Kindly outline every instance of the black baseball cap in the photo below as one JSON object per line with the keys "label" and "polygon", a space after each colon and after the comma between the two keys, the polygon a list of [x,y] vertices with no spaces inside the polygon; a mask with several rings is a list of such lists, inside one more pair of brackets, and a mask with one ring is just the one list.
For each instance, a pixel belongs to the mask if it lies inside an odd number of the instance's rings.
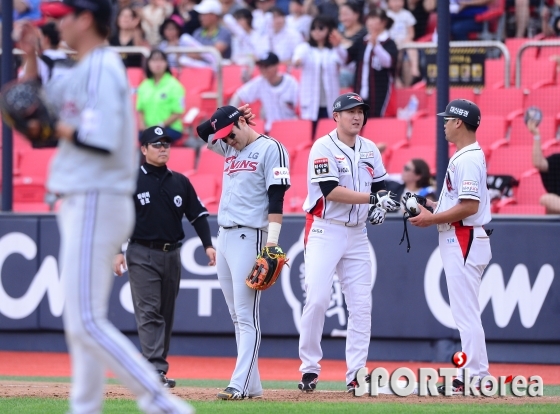
{"label": "black baseball cap", "polygon": [[208,120],[200,124],[197,128],[197,132],[200,137],[206,140],[210,135],[215,134],[211,142],[227,137],[231,132],[235,123],[243,115],[238,109],[233,106],[229,105],[217,109]]}
{"label": "black baseball cap", "polygon": [[141,145],[145,145],[165,139],[171,141],[171,138],[166,134],[165,129],[159,126],[155,126],[145,129],[142,133],[140,139]]}
{"label": "black baseball cap", "polygon": [[269,52],[264,55],[258,60],[256,61],[256,65],[259,66],[267,67],[279,64],[280,62],[279,58],[276,54],[272,52]]}
{"label": "black baseball cap", "polygon": [[450,102],[447,106],[445,112],[439,113],[436,115],[444,117],[450,117],[459,119],[466,123],[476,127],[480,126],[481,114],[480,110],[476,104],[468,100],[464,99],[457,99]]}
{"label": "black baseball cap", "polygon": [[87,11],[91,12],[96,20],[102,22],[109,24],[111,19],[112,12],[112,8],[110,0],[64,0],[60,1],[51,1],[42,3],[40,9],[43,15],[58,19],[77,11]]}
{"label": "black baseball cap", "polygon": [[346,93],[341,95],[334,101],[333,106],[333,112],[338,112],[351,109],[357,106],[363,106],[365,111],[369,111],[370,107],[363,99],[359,94],[355,93]]}

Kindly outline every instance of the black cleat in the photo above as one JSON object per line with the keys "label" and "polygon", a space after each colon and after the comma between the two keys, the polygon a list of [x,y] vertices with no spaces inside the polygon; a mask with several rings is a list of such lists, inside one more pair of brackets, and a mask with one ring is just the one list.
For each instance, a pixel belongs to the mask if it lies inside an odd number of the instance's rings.
{"label": "black cleat", "polygon": [[[461,380],[457,379],[454,379],[452,383],[452,395],[463,395],[464,393],[464,384]],[[440,385],[437,389],[439,393],[445,395],[445,385]]]}
{"label": "black cleat", "polygon": [[299,389],[304,392],[311,392],[315,390],[318,380],[318,375],[313,373],[306,373],[304,374],[303,374],[302,378],[298,386]]}
{"label": "black cleat", "polygon": [[176,386],[176,382],[174,379],[170,379],[166,377],[165,373],[163,371],[159,371],[160,379],[163,384],[164,387],[167,388],[173,388]]}

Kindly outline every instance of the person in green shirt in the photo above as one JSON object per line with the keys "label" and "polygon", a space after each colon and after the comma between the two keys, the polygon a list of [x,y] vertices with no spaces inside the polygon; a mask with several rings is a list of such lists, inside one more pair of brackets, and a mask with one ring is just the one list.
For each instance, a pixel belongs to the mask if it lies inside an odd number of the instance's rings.
{"label": "person in green shirt", "polygon": [[183,133],[183,127],[181,118],[185,110],[185,90],[179,81],[171,74],[166,54],[160,50],[153,50],[148,58],[146,68],[146,74],[147,78],[141,83],[137,91],[137,97],[136,108],[138,113],[140,133],[147,128],[155,126],[160,126],[165,130],[165,134],[174,141],[180,139]]}

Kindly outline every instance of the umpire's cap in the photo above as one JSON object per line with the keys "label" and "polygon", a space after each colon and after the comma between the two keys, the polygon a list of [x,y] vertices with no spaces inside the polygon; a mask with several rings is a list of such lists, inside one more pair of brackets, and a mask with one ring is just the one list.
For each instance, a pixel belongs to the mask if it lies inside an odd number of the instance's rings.
{"label": "umpire's cap", "polygon": [[95,19],[100,22],[107,24],[111,22],[112,9],[111,0],[63,0],[61,1],[51,1],[42,3],[40,7],[42,14],[57,19],[61,18],[71,13],[78,11],[87,11],[91,12]]}
{"label": "umpire's cap", "polygon": [[218,108],[212,115],[210,119],[200,124],[197,128],[197,134],[207,142],[209,136],[213,134],[212,142],[227,137],[231,132],[234,126],[241,116],[243,116],[241,112],[233,106],[229,105]]}
{"label": "umpire's cap", "polygon": [[450,102],[447,106],[445,112],[439,113],[437,114],[438,116],[456,118],[461,120],[466,123],[476,127],[480,126],[481,114],[480,110],[476,104],[468,100],[464,99],[457,99]]}
{"label": "umpire's cap", "polygon": [[140,137],[140,141],[142,145],[145,145],[165,139],[171,141],[171,138],[166,134],[165,129],[159,126],[153,126],[155,127],[146,128],[142,133]]}
{"label": "umpire's cap", "polygon": [[364,125],[366,124],[370,107],[363,99],[359,94],[355,93],[346,93],[341,95],[334,101],[332,109],[333,113],[351,109],[358,106],[363,106],[364,114]]}

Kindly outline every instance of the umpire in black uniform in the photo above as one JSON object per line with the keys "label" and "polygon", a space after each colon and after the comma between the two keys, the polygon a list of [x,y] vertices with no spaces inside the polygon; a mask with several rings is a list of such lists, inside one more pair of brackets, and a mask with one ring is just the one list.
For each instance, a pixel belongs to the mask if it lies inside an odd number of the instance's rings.
{"label": "umpire in black uniform", "polygon": [[209,225],[207,219],[208,211],[200,201],[190,181],[182,174],[169,170],[166,165],[169,158],[171,140],[159,126],[146,129],[141,136],[141,150],[147,161],[140,167],[134,199],[136,214],[136,224],[126,252],[126,263],[122,253],[115,258],[115,273],[120,276],[127,263],[135,315],[143,356],[154,365],[161,377],[164,386],[172,389],[175,385],[175,381],[166,377],[169,365],[166,359],[169,348],[174,316],[175,302],[178,294],[181,276],[180,248],[185,237],[182,226],[182,219],[185,215],[195,229],[210,261],[209,265],[215,265],[216,253],[212,245]]}

